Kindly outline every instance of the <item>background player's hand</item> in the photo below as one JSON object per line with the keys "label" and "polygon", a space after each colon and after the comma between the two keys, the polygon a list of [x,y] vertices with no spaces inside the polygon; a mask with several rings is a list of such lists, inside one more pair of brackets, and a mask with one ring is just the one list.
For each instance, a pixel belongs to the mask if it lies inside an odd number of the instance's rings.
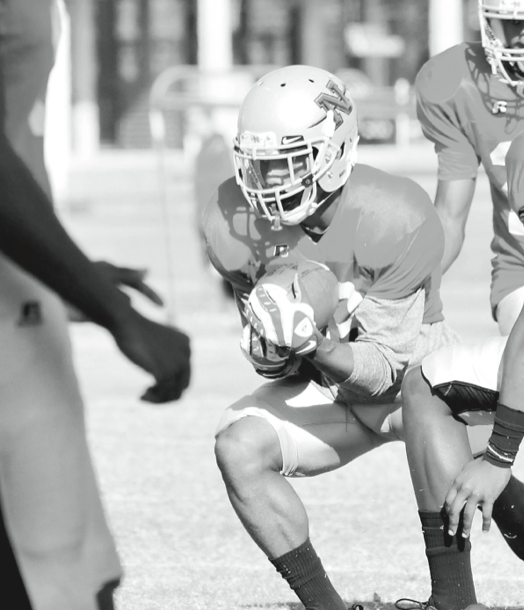
{"label": "background player's hand", "polygon": [[161,403],[173,401],[179,399],[183,392],[189,385],[191,369],[190,364],[190,341],[187,335],[176,328],[157,323],[148,319],[133,311],[131,317],[117,329],[113,333],[116,343],[124,355],[135,364],[151,374],[156,379],[156,384],[147,389],[141,397],[142,400],[154,403]]}
{"label": "background player's hand", "polygon": [[460,514],[464,507],[462,536],[466,538],[470,536],[473,518],[478,505],[481,509],[483,518],[482,529],[486,533],[490,529],[493,504],[508,484],[511,474],[511,469],[495,466],[480,458],[466,464],[455,480],[448,493],[445,500],[445,509],[449,517],[449,535],[455,535],[458,529]]}
{"label": "background player's hand", "polygon": [[275,379],[287,377],[298,370],[301,359],[294,354],[287,348],[274,345],[268,342],[248,323],[244,328],[240,343],[240,347],[243,355],[254,367],[257,372],[261,375],[268,378]]}
{"label": "background player's hand", "polygon": [[[103,272],[107,279],[118,288],[129,288],[141,294],[154,304],[159,306],[163,306],[163,299],[144,281],[147,274],[147,270],[124,267],[117,266],[106,261],[99,261],[94,263],[99,270]],[[68,305],[68,317],[71,322],[82,322],[89,321],[87,317],[75,307]]]}
{"label": "background player's hand", "polygon": [[153,303],[159,306],[163,306],[163,300],[144,280],[148,272],[147,269],[140,269],[123,267],[117,266],[106,261],[99,261],[94,263],[116,287],[125,287],[130,288],[144,296]]}
{"label": "background player's hand", "polygon": [[274,294],[270,295],[264,284],[254,288],[249,297],[245,313],[249,322],[260,335],[272,344],[288,348],[297,355],[304,355],[315,351],[324,337],[317,328],[313,320],[314,316],[312,308],[307,303],[294,302],[287,299],[283,292],[282,298],[275,298]]}

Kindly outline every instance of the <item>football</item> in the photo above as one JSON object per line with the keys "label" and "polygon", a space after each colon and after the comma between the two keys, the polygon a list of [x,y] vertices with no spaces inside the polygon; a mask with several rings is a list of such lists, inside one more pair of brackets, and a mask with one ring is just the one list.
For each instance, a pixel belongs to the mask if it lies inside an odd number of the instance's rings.
{"label": "football", "polygon": [[337,278],[326,265],[313,261],[306,260],[287,264],[283,264],[270,268],[263,277],[259,279],[256,286],[264,286],[268,294],[276,301],[285,298],[290,301],[303,304],[310,308],[310,314],[319,330],[326,328],[335,311],[339,298],[339,287]]}

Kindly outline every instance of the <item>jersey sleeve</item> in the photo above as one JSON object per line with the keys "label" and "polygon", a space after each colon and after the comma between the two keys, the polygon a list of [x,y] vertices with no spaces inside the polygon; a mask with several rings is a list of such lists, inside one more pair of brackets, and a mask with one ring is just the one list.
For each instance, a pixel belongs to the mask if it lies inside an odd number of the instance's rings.
{"label": "jersey sleeve", "polygon": [[437,214],[431,203],[427,203],[425,220],[420,221],[415,228],[398,238],[397,231],[392,230],[390,235],[382,236],[382,249],[386,250],[389,255],[385,262],[379,267],[374,267],[367,270],[373,281],[366,295],[376,298],[394,300],[409,296],[429,281],[431,277],[439,272],[444,249],[444,232]]}
{"label": "jersey sleeve", "polygon": [[358,331],[357,339],[351,343],[353,354],[354,368],[349,378],[340,385],[340,389],[345,395],[346,400],[364,402],[368,399],[379,397],[385,401],[398,393],[402,379],[414,351],[421,329],[424,312],[425,291],[421,288],[411,295],[395,300],[387,300],[366,296],[358,308],[355,317],[356,327]]}
{"label": "jersey sleeve", "polygon": [[432,68],[431,64],[426,64],[418,75],[415,83],[416,97],[416,112],[424,136],[433,143],[438,157],[438,178],[444,181],[472,178],[476,177],[480,161],[473,146],[461,127],[460,120],[457,114],[455,94],[450,97],[442,98],[442,92],[446,86],[438,81],[450,77],[449,74],[441,74],[441,70]]}
{"label": "jersey sleeve", "polygon": [[249,247],[241,241],[231,238],[230,226],[222,211],[223,207],[220,204],[220,198],[229,199],[231,195],[230,185],[224,182],[213,194],[210,200],[201,212],[200,223],[202,234],[205,244],[206,253],[212,265],[222,278],[231,284],[236,304],[240,315],[242,326],[246,326],[247,322],[244,311],[247,300],[252,289],[252,284],[244,272],[250,258]]}

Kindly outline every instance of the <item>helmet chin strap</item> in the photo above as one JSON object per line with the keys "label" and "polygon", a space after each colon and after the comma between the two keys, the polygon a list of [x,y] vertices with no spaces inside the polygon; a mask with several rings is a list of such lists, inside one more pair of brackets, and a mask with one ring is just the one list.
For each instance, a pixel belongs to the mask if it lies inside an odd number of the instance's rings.
{"label": "helmet chin strap", "polygon": [[278,231],[282,230],[281,220],[280,215],[275,215],[272,220],[271,229],[273,231]]}

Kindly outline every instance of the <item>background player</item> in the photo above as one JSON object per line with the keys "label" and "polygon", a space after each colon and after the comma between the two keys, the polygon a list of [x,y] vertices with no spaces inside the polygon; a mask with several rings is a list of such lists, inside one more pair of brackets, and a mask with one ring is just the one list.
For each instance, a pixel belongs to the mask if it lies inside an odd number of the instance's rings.
{"label": "background player", "polygon": [[[250,90],[241,106],[234,152],[237,176],[221,185],[206,209],[203,224],[211,262],[234,289],[244,329],[241,347],[260,374],[275,379],[227,408],[217,427],[216,454],[231,503],[249,534],[291,586],[306,608],[343,610],[347,607],[329,581],[310,540],[308,521],[304,506],[285,477],[312,476],[341,467],[375,447],[402,436],[398,397],[401,381],[408,367],[437,347],[455,341],[455,334],[444,324],[439,290],[443,235],[438,216],[425,191],[414,182],[355,162],[355,149],[358,138],[355,106],[341,81],[326,71],[305,66],[292,66],[267,74]],[[337,275],[341,299],[325,337],[310,323],[310,334],[300,339],[315,345],[308,353],[293,348],[293,330],[285,325],[295,314],[289,301],[272,303],[268,309],[263,293],[251,291],[257,280],[275,265],[308,259],[324,263]],[[292,337],[276,345],[266,340],[272,323],[282,324]],[[295,375],[297,359],[301,366]]]}
{"label": "background player", "polygon": [[[493,206],[494,237],[491,246],[494,256],[492,263],[491,307],[501,333],[507,336],[524,302],[524,228],[518,216],[523,193],[512,189],[513,178],[506,171],[506,156],[515,138],[524,131],[524,0],[508,3],[503,0],[479,0],[479,13],[482,41],[461,43],[431,58],[421,69],[416,79],[417,112],[424,135],[434,143],[438,159],[438,180],[435,204],[442,221],[446,237],[442,271],[447,270],[459,254],[463,244],[466,225],[474,194],[479,163],[484,167],[490,183]],[[508,201],[508,194],[518,204],[512,208]]]}
{"label": "background player", "polygon": [[[110,266],[92,264],[76,247],[56,218],[43,188],[46,184],[43,168],[43,140],[35,129],[53,59],[52,32],[52,1],[4,3],[1,10],[0,55],[0,117],[3,128],[0,139],[0,249],[8,258],[0,256],[0,336],[0,485],[5,522],[34,610],[106,610],[113,607],[112,594],[122,572],[113,540],[104,516],[86,440],[83,407],[73,367],[65,309],[60,299],[45,284],[83,312],[89,319],[108,329],[125,356],[155,377],[155,385],[146,391],[142,399],[156,403],[178,399],[189,382],[189,340],[184,333],[146,319],[132,308],[128,297],[118,290],[104,272],[119,276],[122,271]],[[22,590],[12,591],[13,580],[7,578],[3,584],[4,605],[20,608],[28,607]],[[2,568],[6,576],[15,568],[6,537],[2,537]],[[24,268],[38,278],[39,282],[20,269]],[[138,275],[133,278],[148,292]]]}

